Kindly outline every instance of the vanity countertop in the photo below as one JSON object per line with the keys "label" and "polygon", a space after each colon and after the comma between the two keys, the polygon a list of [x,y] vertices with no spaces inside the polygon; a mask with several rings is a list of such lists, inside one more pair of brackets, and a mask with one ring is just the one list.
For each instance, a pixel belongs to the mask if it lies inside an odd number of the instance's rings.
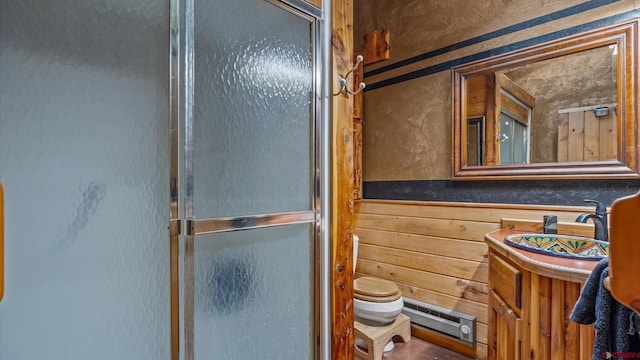
{"label": "vanity countertop", "polygon": [[491,232],[485,235],[485,240],[490,249],[498,253],[503,257],[526,270],[548,277],[566,281],[585,283],[594,267],[598,264],[598,260],[582,260],[558,257],[531,252],[513,247],[504,242],[504,238],[508,235],[523,233],[520,231],[505,229],[499,229]]}

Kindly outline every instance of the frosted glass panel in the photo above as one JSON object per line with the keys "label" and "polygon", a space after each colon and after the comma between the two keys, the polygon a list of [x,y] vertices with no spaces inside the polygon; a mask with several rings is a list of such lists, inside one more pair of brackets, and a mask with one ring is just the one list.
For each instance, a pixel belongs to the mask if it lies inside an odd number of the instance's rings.
{"label": "frosted glass panel", "polygon": [[313,120],[312,23],[263,0],[195,0],[194,69],[194,200],[196,216],[200,219],[312,209],[313,180]]}
{"label": "frosted glass panel", "polygon": [[0,1],[0,179],[5,189],[5,295],[0,305],[0,360],[135,359],[170,359],[168,210],[169,198],[168,46],[169,10],[168,1],[128,0],[86,1],[75,0]]}
{"label": "frosted glass panel", "polygon": [[194,354],[196,359],[288,359],[295,360],[310,359],[313,353],[312,334],[313,299],[312,295],[313,233],[311,224],[302,224],[255,230],[239,231],[210,236],[197,237],[194,254],[195,292]]}

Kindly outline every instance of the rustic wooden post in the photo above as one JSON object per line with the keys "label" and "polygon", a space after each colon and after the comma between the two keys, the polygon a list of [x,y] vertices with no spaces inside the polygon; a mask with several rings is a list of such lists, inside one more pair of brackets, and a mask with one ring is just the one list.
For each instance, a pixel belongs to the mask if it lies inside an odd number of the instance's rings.
{"label": "rustic wooden post", "polygon": [[340,76],[347,73],[353,67],[353,4],[351,0],[332,0],[332,63],[331,84],[332,94],[339,93],[331,98],[331,211],[331,276],[332,342],[332,360],[352,360],[354,356],[353,279],[352,252],[352,221],[354,209],[353,200],[354,187],[353,174],[354,169],[353,158],[352,118],[353,110],[353,96],[340,93],[339,81]]}

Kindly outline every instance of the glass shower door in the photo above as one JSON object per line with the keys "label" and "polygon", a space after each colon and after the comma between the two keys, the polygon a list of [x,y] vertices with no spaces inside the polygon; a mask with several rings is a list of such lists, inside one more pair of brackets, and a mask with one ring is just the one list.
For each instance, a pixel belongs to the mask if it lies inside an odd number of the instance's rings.
{"label": "glass shower door", "polygon": [[0,360],[134,359],[153,360],[170,359],[170,312],[168,219],[169,149],[168,54],[169,9],[166,1],[150,0],[99,1],[0,1],[0,181],[4,186],[5,242],[5,293],[0,305]]}
{"label": "glass shower door", "polygon": [[283,3],[258,0],[195,0],[186,8],[186,58],[194,61],[186,64],[186,105],[185,134],[184,212],[187,224],[184,264],[184,305],[185,353],[187,359],[313,359],[316,353],[316,260],[318,232],[317,172],[316,125],[316,20],[298,9]]}

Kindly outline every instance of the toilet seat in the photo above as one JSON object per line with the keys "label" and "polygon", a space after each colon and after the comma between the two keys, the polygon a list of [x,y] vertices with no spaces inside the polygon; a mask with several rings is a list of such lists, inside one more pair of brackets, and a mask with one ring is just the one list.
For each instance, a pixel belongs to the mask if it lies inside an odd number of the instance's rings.
{"label": "toilet seat", "polygon": [[401,292],[397,285],[390,281],[382,279],[370,277],[359,277],[354,280],[354,298],[359,300],[379,303],[396,301],[401,298]]}

